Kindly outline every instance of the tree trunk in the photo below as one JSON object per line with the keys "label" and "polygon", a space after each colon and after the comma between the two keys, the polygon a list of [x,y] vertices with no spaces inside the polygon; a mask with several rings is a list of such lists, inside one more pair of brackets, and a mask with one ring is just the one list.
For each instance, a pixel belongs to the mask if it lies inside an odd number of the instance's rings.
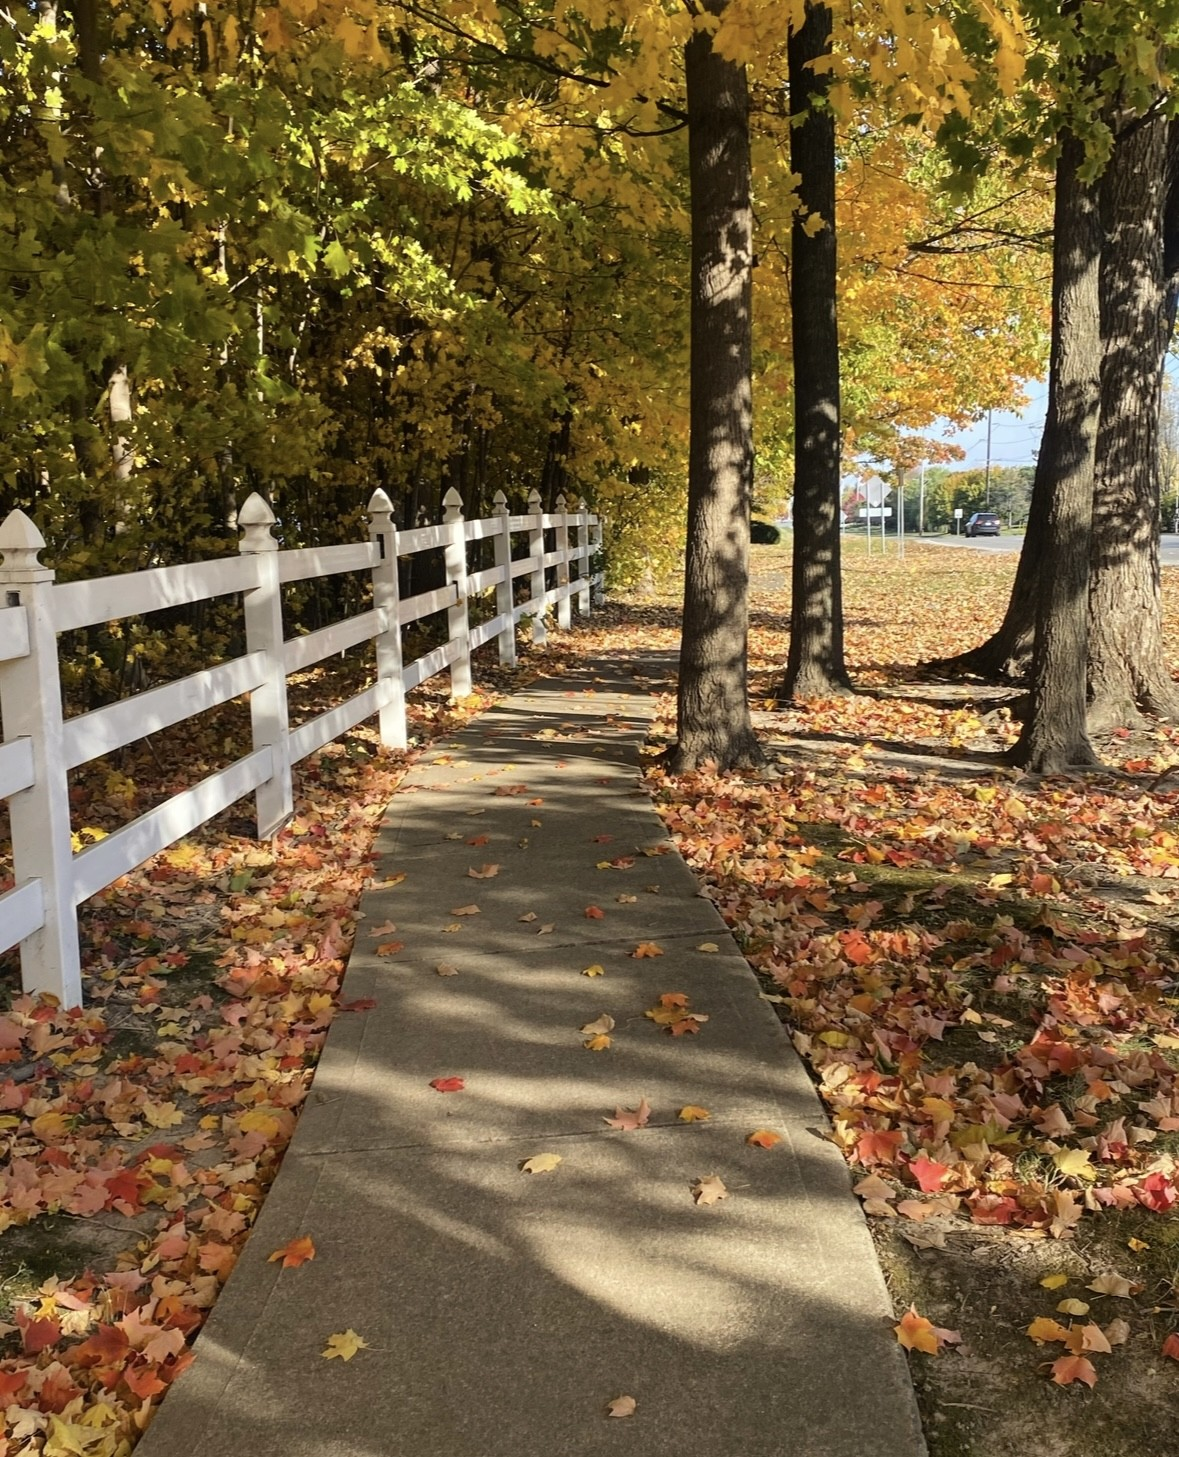
{"label": "tree trunk", "polygon": [[1160,605],[1158,432],[1164,362],[1169,338],[1163,238],[1168,122],[1161,114],[1134,123],[1119,136],[1100,188],[1105,240],[1101,265],[1102,391],[1101,422],[1098,436],[1089,620],[1089,730],[1095,734],[1141,723],[1140,709],[1167,717],[1179,715],[1179,693],[1164,660]]}
{"label": "tree trunk", "polygon": [[1037,594],[1030,709],[1011,758],[1033,772],[1054,773],[1073,765],[1097,763],[1086,732],[1086,684],[1089,578],[1096,441],[1101,405],[1101,335],[1099,289],[1102,240],[1098,184],[1083,181],[1078,172],[1085,159],[1083,143],[1065,131],[1056,172],[1053,259],[1052,336],[1047,415],[1033,491],[1046,498],[1045,560]]}
{"label": "tree trunk", "polygon": [[[750,720],[747,690],[748,558],[753,469],[752,420],[752,231],[748,89],[744,68],[715,54],[709,33],[698,31],[685,47],[691,198],[691,337],[688,526],[678,701],[678,743],[669,759],[675,772],[686,772],[709,760],[722,770],[758,764],[763,757]],[[706,9],[719,14],[726,0],[706,0]]]}
{"label": "tree trunk", "polygon": [[[804,25],[790,34],[788,45],[790,108],[795,121],[791,131],[791,168],[799,178],[799,205],[792,227],[790,279],[795,416],[795,458],[791,633],[783,696],[802,699],[828,697],[851,690],[844,660],[840,551],[840,373],[836,302],[835,162],[835,118],[826,103],[831,76],[811,63],[830,54],[831,11],[807,1]],[[822,227],[809,233],[805,223],[814,215],[822,219]]]}

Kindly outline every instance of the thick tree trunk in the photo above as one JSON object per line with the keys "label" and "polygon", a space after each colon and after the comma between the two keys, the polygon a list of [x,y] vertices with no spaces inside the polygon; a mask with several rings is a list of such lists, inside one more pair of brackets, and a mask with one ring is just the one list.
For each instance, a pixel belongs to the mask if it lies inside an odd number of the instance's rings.
{"label": "thick tree trunk", "polygon": [[[789,698],[822,698],[851,690],[844,661],[840,550],[840,373],[836,302],[835,162],[835,117],[826,104],[831,75],[825,70],[815,71],[813,62],[830,54],[831,13],[826,5],[807,3],[805,22],[788,41],[790,108],[795,121],[791,132],[791,168],[798,177],[799,206],[792,229],[790,278],[795,415],[795,460],[791,640],[782,694]],[[814,215],[823,220],[817,232],[806,225]]]}
{"label": "thick tree trunk", "polygon": [[1160,606],[1158,435],[1163,369],[1169,334],[1163,239],[1168,120],[1162,115],[1136,122],[1119,136],[1100,188],[1105,238],[1101,268],[1102,402],[1097,451],[1089,631],[1089,731],[1099,733],[1141,722],[1140,710],[1169,717],[1179,715],[1179,694],[1164,661]]}
{"label": "thick tree trunk", "polygon": [[[699,30],[685,48],[692,220],[690,426],[687,547],[678,700],[678,743],[671,756],[673,770],[683,773],[711,760],[722,770],[761,762],[762,754],[751,725],[747,696],[748,557],[753,468],[751,381],[752,228],[748,90],[744,68],[715,54],[709,34]],[[707,0],[707,9],[720,12],[726,0]]]}
{"label": "thick tree trunk", "polygon": [[1101,405],[1101,338],[1099,292],[1102,239],[1098,184],[1084,182],[1078,174],[1085,157],[1083,143],[1066,131],[1056,171],[1053,260],[1052,337],[1047,415],[1033,491],[1047,497],[1046,554],[1037,594],[1029,712],[1012,760],[1035,772],[1057,773],[1070,765],[1097,763],[1086,732],[1086,682],[1089,579],[1096,441]]}

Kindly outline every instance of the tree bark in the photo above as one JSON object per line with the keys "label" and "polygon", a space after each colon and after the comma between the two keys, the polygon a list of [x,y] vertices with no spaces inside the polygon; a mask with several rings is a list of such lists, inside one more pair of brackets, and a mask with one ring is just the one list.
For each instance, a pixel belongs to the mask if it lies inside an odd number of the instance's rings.
{"label": "tree bark", "polygon": [[1166,717],[1179,715],[1179,695],[1164,658],[1160,605],[1158,432],[1164,364],[1170,333],[1163,244],[1169,122],[1162,114],[1137,121],[1119,135],[1101,186],[1102,221],[1105,237],[1101,266],[1102,400],[1095,489],[1089,625],[1089,730],[1100,733],[1141,723],[1141,710]]}
{"label": "tree bark", "polygon": [[[762,753],[752,728],[747,695],[748,559],[753,470],[752,413],[752,227],[748,87],[744,68],[717,55],[708,33],[698,30],[685,47],[691,198],[691,335],[688,524],[678,700],[678,742],[669,759],[674,772],[687,772],[710,760],[721,770],[761,763]],[[720,14],[727,0],[704,0],[706,9]]]}
{"label": "tree bark", "polygon": [[[790,283],[795,416],[795,460],[791,627],[790,647],[782,692],[786,698],[822,698],[851,691],[844,659],[840,551],[840,373],[836,299],[837,241],[835,227],[835,117],[827,104],[830,74],[814,69],[813,62],[830,54],[831,10],[807,0],[804,25],[790,34],[788,49],[792,171],[799,177],[797,209],[792,228]],[[807,220],[817,215],[823,227],[808,231]]]}
{"label": "tree bark", "polygon": [[1086,685],[1089,579],[1096,444],[1101,406],[1100,264],[1102,239],[1098,184],[1083,181],[1078,172],[1084,161],[1083,143],[1066,130],[1056,170],[1053,259],[1052,334],[1047,415],[1033,491],[1046,500],[1045,561],[1037,592],[1030,707],[1012,761],[1036,772],[1054,773],[1073,765],[1098,763],[1086,731]]}

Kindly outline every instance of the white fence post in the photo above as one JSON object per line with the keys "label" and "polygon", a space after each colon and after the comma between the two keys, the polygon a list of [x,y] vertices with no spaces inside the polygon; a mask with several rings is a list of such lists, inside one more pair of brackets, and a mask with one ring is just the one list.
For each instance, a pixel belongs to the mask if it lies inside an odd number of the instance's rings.
{"label": "white fence post", "polygon": [[[595,523],[591,526],[589,536],[590,551],[592,555],[600,553],[603,547],[603,523],[600,513]],[[595,587],[597,591],[597,600],[600,606],[604,599],[604,582],[596,580],[591,569],[591,592]]]}
{"label": "white fence post", "polygon": [[499,520],[499,529],[493,537],[495,566],[504,572],[503,580],[496,584],[496,615],[506,617],[506,625],[497,637],[499,661],[502,666],[515,666],[517,661],[515,634],[513,579],[511,575],[512,555],[507,498],[503,490],[497,490],[493,498],[493,515]]}
{"label": "white fence post", "polygon": [[[537,565],[530,574],[530,597],[535,606],[535,614],[532,620],[532,642],[543,646],[547,641],[547,632],[544,621],[545,573],[543,565]],[[544,535],[542,511],[542,501],[539,491],[534,488],[529,494],[527,501],[529,516],[535,518],[529,525],[529,557],[541,564],[544,554]]]}
{"label": "white fence post", "polygon": [[26,736],[31,740],[35,783],[11,796],[9,804],[16,887],[39,880],[43,906],[43,924],[21,943],[22,985],[25,991],[51,993],[66,1008],[81,1006],[82,992],[76,909],[73,892],[72,841],[57,642],[50,606],[55,573],[37,560],[46,543],[31,518],[14,509],[0,526],[0,582],[7,606],[24,606],[28,620],[29,653],[0,665],[0,705],[6,742]]}
{"label": "white fence post", "polygon": [[456,588],[456,601],[447,611],[449,640],[458,646],[450,665],[451,696],[456,699],[468,696],[472,690],[470,632],[469,628],[467,550],[461,495],[452,487],[445,493],[443,524],[451,528],[444,546],[446,581]]}
{"label": "white fence post", "polygon": [[252,492],[238,513],[238,523],[243,532],[239,552],[257,557],[258,585],[243,594],[247,653],[261,652],[266,657],[266,680],[250,697],[253,742],[254,750],[269,746],[272,753],[272,776],[257,788],[255,795],[258,839],[274,836],[293,815],[293,793],[289,730],[289,718],[283,650],[284,638],[278,555],[279,545],[270,532],[276,516],[261,495]]}
{"label": "white fence post", "polygon": [[[569,550],[569,534],[566,496],[562,493],[556,499],[556,511],[559,517],[555,530],[555,549],[560,554],[557,564],[557,584],[559,589],[567,588],[570,583]],[[572,624],[571,597],[567,593],[559,598],[557,607],[558,627],[563,630],[569,630]]]}
{"label": "white fence post", "polygon": [[578,610],[580,615],[587,616],[591,614],[590,568],[590,532],[587,502],[583,496],[578,502],[579,589],[578,594]]}
{"label": "white fence post", "polygon": [[405,749],[408,744],[401,631],[399,612],[400,597],[397,551],[397,532],[392,520],[392,503],[385,490],[378,488],[371,497],[368,506],[370,537],[377,551],[372,570],[374,608],[385,613],[387,626],[375,638],[377,678],[386,693],[379,714],[379,731],[382,744],[391,749]]}

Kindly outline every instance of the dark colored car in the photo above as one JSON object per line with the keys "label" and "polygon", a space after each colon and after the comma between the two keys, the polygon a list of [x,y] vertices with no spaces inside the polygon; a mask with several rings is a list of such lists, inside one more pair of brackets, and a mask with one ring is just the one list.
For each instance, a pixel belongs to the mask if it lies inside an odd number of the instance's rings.
{"label": "dark colored car", "polygon": [[750,538],[752,543],[774,545],[779,543],[781,539],[781,533],[777,527],[769,523],[755,519],[750,523]]}
{"label": "dark colored car", "polygon": [[965,537],[973,537],[987,535],[999,536],[1001,531],[1001,523],[1000,518],[997,514],[988,512],[976,512],[970,516],[965,525]]}

